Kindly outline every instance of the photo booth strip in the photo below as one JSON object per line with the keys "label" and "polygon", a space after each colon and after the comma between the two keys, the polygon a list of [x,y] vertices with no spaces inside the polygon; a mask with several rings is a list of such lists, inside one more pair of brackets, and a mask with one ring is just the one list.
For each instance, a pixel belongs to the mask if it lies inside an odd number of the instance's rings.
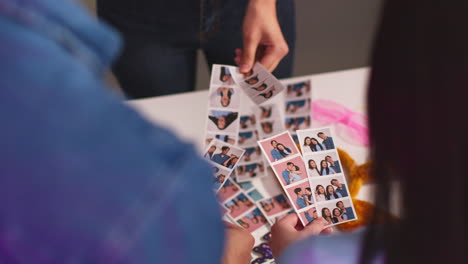
{"label": "photo booth strip", "polygon": [[[356,220],[358,219],[350,194],[340,158],[334,140],[335,137],[330,127],[324,127],[297,131],[300,142],[300,147],[303,154],[304,162],[307,166],[307,172],[310,185],[316,196],[316,207],[318,215],[323,217],[330,221],[330,226]],[[318,198],[320,186],[324,189],[325,193]],[[312,140],[321,146],[315,145],[311,147],[311,145],[306,145]],[[323,214],[332,214],[330,219]],[[315,162],[317,169],[313,168]],[[333,194],[331,194],[331,189],[333,189]],[[312,163],[309,168],[309,162]],[[330,192],[326,193],[329,188]]]}
{"label": "photo booth strip", "polygon": [[[258,237],[269,231],[271,227],[267,218],[263,211],[259,209],[256,202],[248,192],[230,178],[225,184],[218,193],[217,196],[221,207],[228,212],[224,214],[225,219],[230,219],[232,223],[239,225],[251,233],[254,237]],[[250,192],[255,191],[255,188],[250,188]]]}
{"label": "photo booth strip", "polygon": [[218,64],[212,66],[212,73],[210,81],[208,104],[208,110],[206,122],[205,141],[205,145],[208,145],[212,139],[217,139],[233,145],[237,144],[237,141],[239,133],[239,123],[241,104],[241,88],[236,84],[232,73],[236,68],[228,65],[216,65]]}
{"label": "photo booth strip", "polygon": [[310,77],[299,77],[280,80],[286,88],[284,95],[284,103],[285,117],[284,122],[285,128],[289,130],[295,142],[298,143],[297,135],[296,131],[302,129],[307,129],[311,127],[311,96],[312,82]]}
{"label": "photo booth strip", "polygon": [[256,105],[259,105],[271,99],[282,92],[285,88],[285,86],[265,68],[260,63],[256,62],[252,69],[250,73],[245,75],[241,73],[237,67],[233,67],[234,69],[233,77],[236,82],[241,88]]}
{"label": "photo booth strip", "polygon": [[275,223],[278,218],[279,218],[294,210],[290,203],[287,196],[283,193],[278,194],[273,196],[269,198],[265,198],[261,200],[257,201],[257,205],[262,211],[271,225]]}
{"label": "photo booth strip", "polygon": [[[298,211],[305,208],[310,208],[316,206],[312,196],[306,194],[306,188],[311,188],[307,177],[302,176],[299,174],[305,174],[305,165],[301,156],[289,132],[287,131],[272,137],[258,141],[264,155],[275,173],[275,175],[283,189],[290,202],[293,206],[294,211],[300,216]],[[286,156],[283,156],[276,147],[279,145],[273,146],[273,141],[286,147],[287,151],[280,151]],[[307,225],[303,218],[299,218],[304,226]]]}
{"label": "photo booth strip", "polygon": [[215,176],[214,185],[215,192],[219,190],[228,179],[234,170],[237,164],[242,158],[246,150],[217,139],[213,139],[210,143],[206,148],[204,152],[203,157],[210,162],[213,166],[213,172]]}
{"label": "photo booth strip", "polygon": [[245,151],[244,159],[242,159],[238,165],[234,174],[238,182],[245,182],[250,181],[255,178],[265,178],[265,165],[261,151],[256,143],[258,139],[257,123],[257,118],[255,113],[252,108],[246,107],[241,110],[240,127],[241,129],[239,133],[239,146],[243,147]]}

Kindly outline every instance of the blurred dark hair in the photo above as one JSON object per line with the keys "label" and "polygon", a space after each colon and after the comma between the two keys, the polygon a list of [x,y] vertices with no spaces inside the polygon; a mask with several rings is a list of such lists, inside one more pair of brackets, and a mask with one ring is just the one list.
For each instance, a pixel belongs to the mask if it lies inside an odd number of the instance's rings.
{"label": "blurred dark hair", "polygon": [[[368,108],[371,158],[374,164],[372,174],[377,186],[375,190],[375,203],[379,208],[389,210],[397,203],[401,219],[385,218],[382,226],[377,226],[377,212],[372,216],[371,227],[365,232],[360,263],[372,263],[378,255],[384,257],[385,263],[443,263],[449,260],[455,263],[466,263],[466,180],[465,165],[467,149],[466,101],[468,97],[468,60],[467,51],[468,1],[402,0],[390,0],[385,2],[373,52],[371,74],[368,95]],[[440,189],[440,179],[451,183],[451,190],[442,197],[437,197],[429,202],[424,192]],[[435,149],[430,142],[441,137],[439,128],[444,128],[444,145],[442,149]],[[444,151],[443,163],[435,153],[440,150]],[[393,194],[392,186],[398,186],[398,199]],[[445,212],[453,212],[457,217],[446,217]],[[427,206],[421,211],[422,204]]]}

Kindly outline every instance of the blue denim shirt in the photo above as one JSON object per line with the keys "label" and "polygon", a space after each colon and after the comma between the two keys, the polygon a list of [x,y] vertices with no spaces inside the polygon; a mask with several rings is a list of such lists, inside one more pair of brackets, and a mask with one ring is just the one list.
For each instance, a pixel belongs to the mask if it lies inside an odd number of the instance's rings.
{"label": "blue denim shirt", "polygon": [[136,113],[123,105],[121,99],[111,94],[102,79],[102,74],[116,55],[120,45],[118,35],[92,18],[76,4],[67,0],[0,0],[0,201],[0,241],[2,248],[0,263],[204,263],[218,263],[222,252],[223,228],[215,197],[211,189],[212,179],[210,166],[196,154],[193,146],[180,141],[170,132],[149,124]]}

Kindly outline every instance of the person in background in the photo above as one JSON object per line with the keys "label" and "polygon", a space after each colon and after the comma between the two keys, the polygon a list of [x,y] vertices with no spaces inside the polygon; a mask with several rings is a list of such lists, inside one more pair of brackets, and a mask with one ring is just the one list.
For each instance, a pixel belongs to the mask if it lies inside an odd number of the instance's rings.
{"label": "person in background", "polygon": [[[256,60],[280,78],[291,77],[295,39],[295,13],[293,0],[170,0],[141,0],[137,1],[119,0],[97,0],[97,15],[120,31],[125,41],[123,52],[114,65],[113,71],[126,95],[133,99],[191,91],[195,88],[197,50],[202,50],[207,60],[210,69],[213,64],[238,64],[242,73],[249,73]],[[226,67],[220,74],[220,82],[227,83],[229,77]]]}
{"label": "person in background", "polygon": [[[152,125],[121,101],[104,82],[104,73],[116,55],[121,44],[118,36],[111,29],[92,18],[76,1],[62,0],[3,0],[0,4],[0,123],[5,124],[0,131],[0,220],[0,263],[191,263],[204,264],[234,261],[249,262],[253,239],[249,233],[239,227],[222,223],[218,204],[212,189],[212,168],[196,151],[193,146],[183,142],[172,133],[158,125]],[[184,206],[187,197],[197,197],[199,201],[190,206]]]}
{"label": "person in background", "polygon": [[[367,107],[370,142],[371,178],[375,186],[370,196],[379,209],[389,212],[393,207],[400,218],[386,217],[382,218],[380,213],[371,214],[368,228],[332,236],[319,236],[325,225],[320,221],[315,221],[301,230],[294,229],[298,220],[294,213],[273,225],[270,243],[274,255],[281,264],[323,263],[444,263],[448,261],[455,263],[468,263],[466,225],[468,218],[466,206],[466,177],[464,160],[468,160],[468,126],[459,122],[466,119],[468,91],[468,37],[466,33],[468,2],[462,1],[415,0],[385,0],[373,51],[367,99]],[[431,208],[440,208],[445,212],[457,212],[457,217],[434,216],[434,210],[421,209],[427,202],[428,197],[413,190],[439,190],[442,181],[451,183],[451,189],[442,199],[431,199]],[[435,155],[434,147],[428,143],[439,137],[441,132],[433,126],[436,119],[438,127],[443,127],[443,133],[455,140],[444,141],[444,162],[440,162],[440,155]],[[402,139],[409,139],[410,132],[416,140],[402,145]]]}

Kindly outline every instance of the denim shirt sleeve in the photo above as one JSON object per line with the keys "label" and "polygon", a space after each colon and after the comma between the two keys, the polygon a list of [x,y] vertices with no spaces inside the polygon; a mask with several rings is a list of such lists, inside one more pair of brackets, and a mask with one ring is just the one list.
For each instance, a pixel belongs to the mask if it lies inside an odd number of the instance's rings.
{"label": "denim shirt sleeve", "polygon": [[182,142],[166,130],[150,125],[137,114],[123,105],[119,98],[110,94],[101,80],[54,42],[27,28],[0,16],[0,201],[0,244],[5,245],[2,263],[214,263],[218,263],[221,255],[223,235],[218,206],[211,188],[212,177],[209,165],[198,156],[192,146]]}

